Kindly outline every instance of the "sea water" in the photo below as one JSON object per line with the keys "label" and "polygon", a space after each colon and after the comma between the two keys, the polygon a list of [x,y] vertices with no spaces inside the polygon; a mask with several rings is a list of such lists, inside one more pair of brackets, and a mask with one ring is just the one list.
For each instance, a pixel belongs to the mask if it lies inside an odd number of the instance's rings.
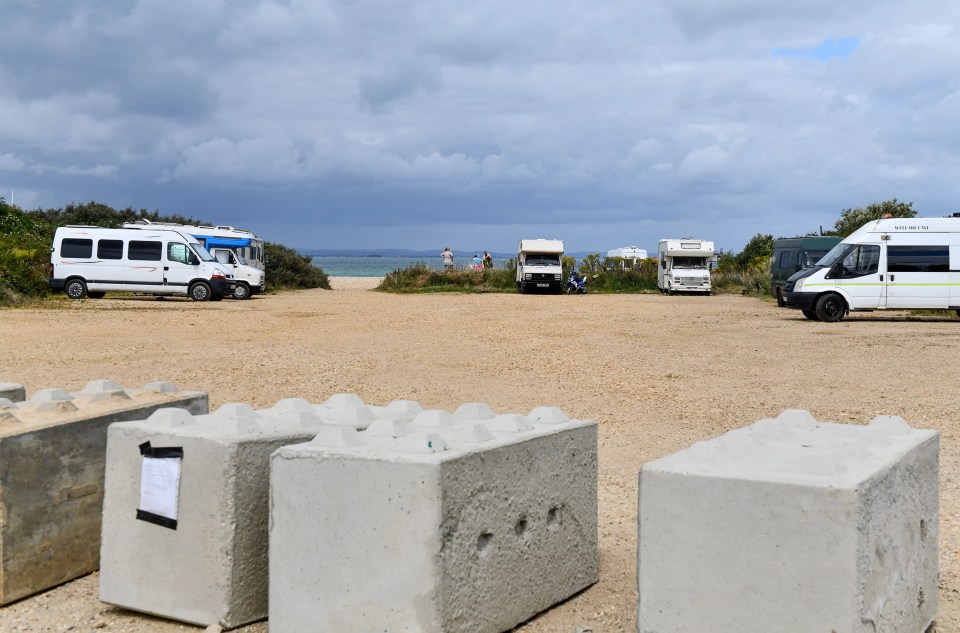
{"label": "sea water", "polygon": [[[373,257],[355,256],[351,257],[335,256],[312,257],[312,264],[322,269],[328,276],[337,277],[382,277],[393,271],[406,268],[420,264],[439,270],[443,268],[441,257],[431,258],[401,257]],[[456,258],[455,263],[459,269],[469,265],[472,258]],[[501,258],[493,258],[494,268],[504,268],[508,260]]]}

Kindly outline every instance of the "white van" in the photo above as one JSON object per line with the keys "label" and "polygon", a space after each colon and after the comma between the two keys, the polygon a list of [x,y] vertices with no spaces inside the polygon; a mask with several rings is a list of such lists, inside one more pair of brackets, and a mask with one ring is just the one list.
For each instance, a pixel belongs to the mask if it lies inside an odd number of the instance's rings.
{"label": "white van", "polygon": [[562,272],[562,257],[564,250],[564,243],[560,240],[540,239],[522,239],[519,243],[517,259],[516,281],[521,294],[536,290],[561,294],[563,287]]}
{"label": "white van", "polygon": [[790,276],[785,286],[785,306],[802,310],[807,318],[829,322],[839,322],[848,311],[869,311],[881,309],[956,309],[960,315],[960,217],[941,218],[894,218],[871,221],[840,242],[812,267]]}
{"label": "white van", "polygon": [[657,285],[660,290],[669,294],[676,292],[693,292],[711,294],[712,290],[710,271],[710,262],[715,256],[714,242],[690,238],[682,239],[660,239],[658,246],[658,276]]}
{"label": "white van", "polygon": [[191,235],[171,229],[142,230],[83,226],[58,227],[52,244],[49,287],[55,291],[64,291],[72,299],[103,297],[106,292],[134,292],[157,295],[186,295],[197,301],[218,300],[234,292],[236,285],[232,275]]}

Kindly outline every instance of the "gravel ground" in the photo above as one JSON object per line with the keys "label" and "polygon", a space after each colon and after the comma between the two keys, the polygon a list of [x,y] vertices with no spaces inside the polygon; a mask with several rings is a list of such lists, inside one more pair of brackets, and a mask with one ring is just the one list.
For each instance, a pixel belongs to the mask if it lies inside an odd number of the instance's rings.
{"label": "gravel ground", "polygon": [[[861,424],[880,414],[901,415],[914,426],[941,431],[940,602],[937,632],[960,631],[960,511],[957,386],[960,382],[960,320],[881,313],[851,316],[836,325],[813,322],[769,302],[738,296],[691,297],[648,295],[524,296],[508,294],[392,295],[368,291],[378,280],[333,278],[334,291],[302,291],[217,303],[132,297],[74,302],[55,299],[36,308],[0,311],[0,380],[24,383],[29,391],[55,386],[76,390],[95,378],[109,378],[131,388],[156,380],[170,380],[183,389],[208,391],[212,407],[239,400],[261,408],[291,395],[319,402],[336,392],[354,392],[373,405],[409,397],[427,408],[452,409],[464,402],[484,401],[500,412],[526,412],[539,404],[560,406],[570,417],[599,421],[601,582],[517,629],[524,632],[634,631],[636,602],[636,505],[638,468],[645,462],[789,408],[808,409],[820,420]],[[96,573],[0,610],[1,631],[78,631],[157,632],[202,630],[107,606],[98,602]],[[268,624],[260,622],[237,631],[265,632]]]}

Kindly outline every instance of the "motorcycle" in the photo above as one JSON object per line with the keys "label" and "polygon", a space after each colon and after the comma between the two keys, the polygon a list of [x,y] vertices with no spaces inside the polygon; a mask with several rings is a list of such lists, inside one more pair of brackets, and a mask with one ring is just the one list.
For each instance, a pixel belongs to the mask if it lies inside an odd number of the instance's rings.
{"label": "motorcycle", "polygon": [[567,294],[586,294],[586,275],[578,275],[573,271],[567,280],[566,289]]}

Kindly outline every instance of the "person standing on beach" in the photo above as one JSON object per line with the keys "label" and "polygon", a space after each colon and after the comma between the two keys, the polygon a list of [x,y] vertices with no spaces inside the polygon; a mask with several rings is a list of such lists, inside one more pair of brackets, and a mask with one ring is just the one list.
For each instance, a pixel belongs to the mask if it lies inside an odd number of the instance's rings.
{"label": "person standing on beach", "polygon": [[443,261],[443,265],[445,269],[453,267],[454,256],[453,252],[448,248],[450,247],[445,247],[444,251],[440,255]]}
{"label": "person standing on beach", "polygon": [[492,269],[493,265],[493,261],[492,257],[488,251],[484,251],[482,262],[483,269]]}

